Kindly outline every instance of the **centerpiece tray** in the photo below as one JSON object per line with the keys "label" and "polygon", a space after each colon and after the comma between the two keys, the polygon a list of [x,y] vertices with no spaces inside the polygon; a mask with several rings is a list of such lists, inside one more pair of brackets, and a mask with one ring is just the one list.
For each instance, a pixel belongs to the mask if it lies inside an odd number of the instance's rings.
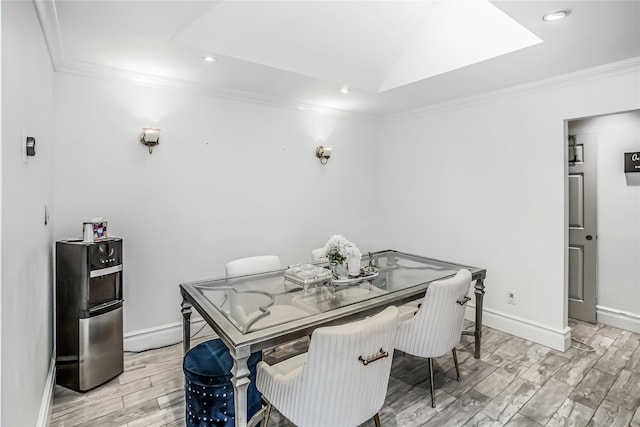
{"label": "centerpiece tray", "polygon": [[332,280],[332,284],[354,284],[373,279],[379,275],[379,271],[374,273],[362,273],[358,276],[350,276],[345,279],[338,279],[334,277]]}

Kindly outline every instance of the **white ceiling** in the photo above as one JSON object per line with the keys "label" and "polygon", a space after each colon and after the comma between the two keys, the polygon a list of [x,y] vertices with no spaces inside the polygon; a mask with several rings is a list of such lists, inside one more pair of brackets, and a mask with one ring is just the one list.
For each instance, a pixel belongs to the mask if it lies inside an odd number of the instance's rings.
{"label": "white ceiling", "polygon": [[334,82],[341,82],[348,86],[374,92],[392,89],[538,43],[540,40],[486,0],[444,1],[424,1],[406,2],[380,1],[323,2],[319,1],[259,2],[221,1],[195,22],[178,33],[173,40],[185,46]]}
{"label": "white ceiling", "polygon": [[[321,107],[375,115],[383,115],[445,102],[640,56],[640,1],[489,1],[483,0],[426,1],[153,1],[47,0],[36,2],[55,68],[62,70],[123,77],[139,81],[185,87],[203,92],[246,97],[289,105],[303,105],[310,109]],[[542,22],[542,15],[560,9],[572,9],[569,18],[559,22]],[[216,63],[205,63],[201,58],[206,55],[216,56]],[[338,92],[345,84],[351,88],[347,95]]]}

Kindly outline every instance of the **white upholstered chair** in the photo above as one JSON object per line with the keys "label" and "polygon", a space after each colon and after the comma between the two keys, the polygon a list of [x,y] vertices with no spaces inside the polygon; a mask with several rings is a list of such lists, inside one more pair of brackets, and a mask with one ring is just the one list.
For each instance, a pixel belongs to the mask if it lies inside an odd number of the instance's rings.
{"label": "white upholstered chair", "polygon": [[320,262],[328,261],[324,254],[324,248],[318,248],[312,250],[312,261],[313,263]]}
{"label": "white upholstered chair", "polygon": [[263,256],[256,256],[238,259],[227,263],[225,268],[227,277],[234,276],[254,274],[277,270],[282,268],[281,262],[279,256],[275,255],[265,255]]}
{"label": "white upholstered chair", "polygon": [[455,345],[459,343],[463,326],[468,292],[471,284],[471,274],[467,269],[463,269],[451,278],[432,282],[429,286],[419,308],[415,311],[415,315],[399,324],[396,340],[396,349],[415,356],[427,358],[428,362],[430,378],[432,407],[435,407],[434,378],[432,358],[441,356],[452,351],[456,371],[457,379],[460,380],[459,370]]}
{"label": "white upholstered chair", "polygon": [[391,367],[397,325],[398,311],[396,307],[389,307],[383,311],[366,319],[342,325],[318,328],[313,332],[308,352],[271,366],[264,362],[259,363],[257,369],[257,387],[268,403],[262,427],[267,427],[271,405],[297,426],[322,427],[358,426],[372,417],[379,427],[378,412],[384,404]]}
{"label": "white upholstered chair", "polygon": [[[234,260],[227,263],[225,268],[227,277],[255,274],[278,270],[282,268],[281,262],[279,256],[275,255],[267,255],[263,256],[256,256]],[[261,302],[265,302],[263,295],[244,296],[241,303],[234,292],[230,292],[229,295],[230,312],[232,316],[239,324],[244,325],[250,322],[257,317],[263,315],[262,311],[258,308]],[[280,305],[276,304],[268,307],[269,315],[258,320],[253,323],[253,328],[262,328],[292,320],[308,316],[308,312],[290,305]]]}

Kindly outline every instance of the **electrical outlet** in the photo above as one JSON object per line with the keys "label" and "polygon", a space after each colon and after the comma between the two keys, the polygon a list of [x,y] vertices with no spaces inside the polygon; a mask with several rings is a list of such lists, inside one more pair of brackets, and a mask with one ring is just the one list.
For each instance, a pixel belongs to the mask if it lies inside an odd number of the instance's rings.
{"label": "electrical outlet", "polygon": [[507,302],[510,304],[516,305],[516,292],[512,290],[507,290]]}

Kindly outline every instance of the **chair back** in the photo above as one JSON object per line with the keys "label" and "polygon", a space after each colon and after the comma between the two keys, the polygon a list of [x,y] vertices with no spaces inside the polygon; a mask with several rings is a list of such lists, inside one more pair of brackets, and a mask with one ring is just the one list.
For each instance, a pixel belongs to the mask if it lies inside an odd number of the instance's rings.
{"label": "chair back", "polygon": [[[282,268],[279,256],[275,255],[267,255],[263,256],[256,256],[238,259],[227,263],[225,269],[227,277],[239,276],[262,273],[277,270]],[[270,301],[265,296],[258,294],[245,294],[242,299],[237,298],[236,292],[232,291],[225,294],[229,301],[229,308],[232,318],[238,322],[239,326],[244,327],[250,319],[254,317],[255,312],[259,310],[259,306],[267,304]]]}
{"label": "chair back", "polygon": [[328,261],[324,254],[324,248],[318,248],[312,250],[312,262],[315,263],[319,262]]}
{"label": "chair back", "polygon": [[238,259],[227,263],[225,268],[227,277],[254,274],[281,269],[282,267],[279,256],[275,255],[266,255],[264,256],[256,256]]}
{"label": "chair back", "polygon": [[[302,381],[300,392],[295,394],[299,401],[297,405],[291,405],[295,413],[287,413],[287,417],[297,425],[308,427],[317,426],[358,426],[377,414],[384,404],[391,368],[398,317],[398,308],[389,306],[384,311],[366,319],[342,325],[315,329],[312,335],[306,361],[298,380]],[[381,355],[381,350],[389,355],[373,360],[376,356]]]}
{"label": "chair back", "polygon": [[409,320],[399,325],[396,345],[397,349],[416,356],[428,358],[441,356],[451,351],[460,340],[464,319],[466,304],[459,304],[467,296],[471,282],[471,273],[465,269],[461,269],[454,277],[436,281],[430,284],[420,307],[414,316]]}

